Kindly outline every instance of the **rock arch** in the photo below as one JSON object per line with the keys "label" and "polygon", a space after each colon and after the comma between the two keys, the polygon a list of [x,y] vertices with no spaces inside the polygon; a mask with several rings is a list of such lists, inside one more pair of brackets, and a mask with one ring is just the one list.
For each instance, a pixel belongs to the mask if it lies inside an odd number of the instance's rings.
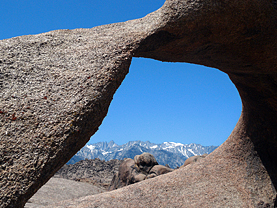
{"label": "rock arch", "polygon": [[[277,85],[276,66],[277,62],[276,23],[276,2],[271,0],[235,1],[203,0],[191,1],[167,0],[163,7],[141,19],[87,29],[65,30],[54,31],[38,35],[18,37],[0,41],[0,100],[0,185],[1,189],[0,202],[2,207],[23,207],[26,201],[68,160],[82,147],[97,130],[106,114],[114,93],[128,72],[132,57],[145,57],[165,61],[186,62],[195,63],[217,68],[228,74],[240,93],[243,109],[239,122],[226,142],[212,154],[185,172],[186,168],[164,176],[162,182],[157,178],[145,183],[143,189],[138,185],[117,190],[111,199],[111,193],[102,194],[100,199],[93,195],[89,204],[109,205],[119,203],[135,204],[137,196],[143,199],[143,206],[149,204],[154,206],[160,204],[173,206],[179,203],[189,206],[219,206],[223,203],[228,206],[249,207],[264,205],[276,206],[277,170],[277,118],[276,114],[277,104]],[[126,194],[130,196],[126,203],[123,198]],[[131,193],[138,193],[133,198]],[[85,202],[77,201],[80,205]],[[200,195],[202,200],[196,199]]]}

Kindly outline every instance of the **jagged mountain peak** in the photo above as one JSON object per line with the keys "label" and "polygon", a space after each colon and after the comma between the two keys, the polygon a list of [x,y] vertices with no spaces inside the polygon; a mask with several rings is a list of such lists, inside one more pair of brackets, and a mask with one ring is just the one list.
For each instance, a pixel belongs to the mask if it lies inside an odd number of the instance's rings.
{"label": "jagged mountain peak", "polygon": [[163,165],[168,164],[170,167],[175,168],[182,165],[186,159],[192,156],[197,155],[208,154],[218,147],[214,146],[208,146],[206,147],[199,144],[195,144],[193,143],[189,144],[185,144],[173,142],[165,142],[161,144],[156,144],[149,141],[144,142],[139,140],[134,141],[130,141],[125,144],[121,145],[116,144],[113,140],[109,142],[100,142],[92,144],[87,145],[80,150],[68,163],[69,164],[74,163],[80,160],[80,158],[86,159],[91,159],[98,158],[108,161],[113,159],[117,159],[122,160],[125,158],[134,158],[134,156],[140,154],[144,152],[148,152],[154,155],[159,164]]}

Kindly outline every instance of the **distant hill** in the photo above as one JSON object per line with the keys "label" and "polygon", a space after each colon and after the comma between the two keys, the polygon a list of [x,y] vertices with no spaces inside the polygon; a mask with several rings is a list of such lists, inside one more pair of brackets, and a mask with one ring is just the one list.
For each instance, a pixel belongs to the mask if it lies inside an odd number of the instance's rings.
{"label": "distant hill", "polygon": [[168,164],[172,168],[183,165],[184,161],[191,156],[200,155],[207,153],[208,154],[214,150],[219,146],[203,146],[199,144],[184,144],[172,142],[165,142],[161,144],[155,144],[148,141],[146,142],[141,141],[131,141],[125,144],[121,145],[117,145],[114,141],[106,142],[100,142],[93,144],[87,145],[84,147],[74,156],[71,159],[67,164],[73,164],[81,160],[98,158],[102,160],[108,161],[114,159],[122,160],[125,158],[134,158],[135,155],[139,155],[144,152],[147,152],[153,154],[159,164],[164,165]]}
{"label": "distant hill", "polygon": [[94,158],[96,159],[91,159],[79,160],[81,161],[74,163],[76,164],[68,164],[70,165],[65,164],[60,170],[56,172],[55,177],[56,177],[73,180],[82,182],[86,182],[94,185],[100,188],[105,188],[106,190],[109,186],[114,176],[114,174],[118,172],[118,169],[122,161],[117,159],[113,160],[105,161],[98,158]]}

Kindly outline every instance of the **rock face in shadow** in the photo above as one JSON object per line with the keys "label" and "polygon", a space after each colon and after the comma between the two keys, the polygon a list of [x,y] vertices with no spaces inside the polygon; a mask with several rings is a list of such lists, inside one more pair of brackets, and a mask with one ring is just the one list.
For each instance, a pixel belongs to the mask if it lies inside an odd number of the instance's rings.
{"label": "rock face in shadow", "polygon": [[[128,72],[132,57],[146,57],[164,61],[188,62],[214,67],[228,74],[240,93],[243,107],[240,119],[227,141],[204,160],[168,174],[111,192],[67,203],[75,207],[86,207],[90,206],[113,207],[140,207],[155,206],[174,207],[177,202],[191,207],[242,207],[277,206],[276,198],[277,178],[277,73],[276,69],[277,63],[277,14],[276,1],[266,0],[243,1],[239,0],[229,1],[207,0],[191,1],[167,0],[162,8],[141,19],[87,29],[65,30],[54,31],[38,35],[18,37],[0,41],[0,201],[1,207],[23,207],[27,200],[64,164],[82,147],[97,130],[106,114],[114,93]],[[193,196],[202,196],[197,199]],[[140,204],[136,203],[139,197]]]}

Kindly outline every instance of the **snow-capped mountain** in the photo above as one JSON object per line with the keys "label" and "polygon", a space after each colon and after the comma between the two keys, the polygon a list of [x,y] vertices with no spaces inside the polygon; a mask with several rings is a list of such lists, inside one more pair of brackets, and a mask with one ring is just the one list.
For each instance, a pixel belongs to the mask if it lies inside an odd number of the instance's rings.
{"label": "snow-capped mountain", "polygon": [[125,144],[121,145],[117,145],[114,141],[110,141],[109,143],[105,142],[100,142],[93,144],[87,145],[80,150],[67,164],[73,164],[81,160],[86,159],[92,159],[97,158],[108,161],[113,159],[117,159],[122,160],[125,158],[134,158],[135,155],[139,155],[146,152],[153,154],[159,164],[163,165],[168,164],[171,168],[175,168],[182,165],[186,159],[192,156],[197,155],[208,154],[218,147],[216,146],[203,146],[199,144],[184,144],[172,142],[165,142],[161,144],[155,144],[148,141],[147,142],[139,141],[131,141]]}

